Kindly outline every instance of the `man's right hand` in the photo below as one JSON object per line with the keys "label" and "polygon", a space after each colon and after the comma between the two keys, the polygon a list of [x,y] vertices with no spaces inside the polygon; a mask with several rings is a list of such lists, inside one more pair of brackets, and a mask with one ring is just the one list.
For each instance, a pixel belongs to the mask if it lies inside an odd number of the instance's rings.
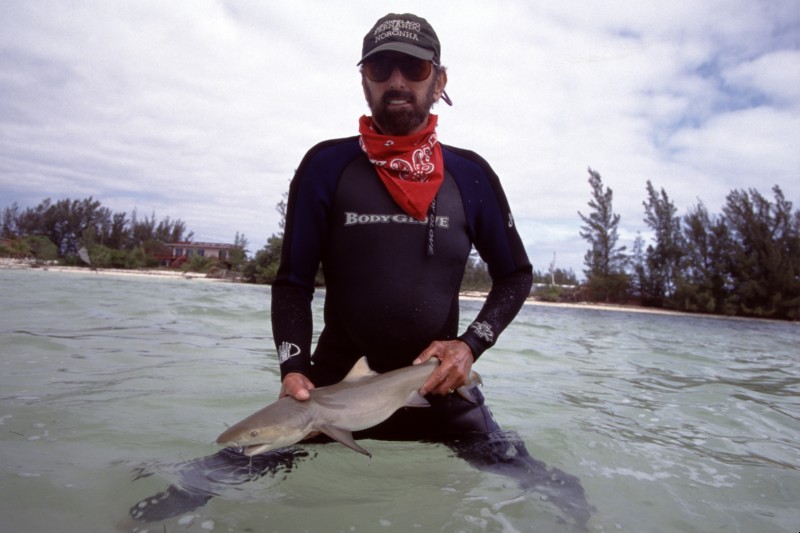
{"label": "man's right hand", "polygon": [[310,396],[309,391],[315,388],[314,384],[303,374],[293,372],[287,374],[282,381],[282,385],[279,398],[281,398],[288,395],[300,401],[304,401],[308,400]]}

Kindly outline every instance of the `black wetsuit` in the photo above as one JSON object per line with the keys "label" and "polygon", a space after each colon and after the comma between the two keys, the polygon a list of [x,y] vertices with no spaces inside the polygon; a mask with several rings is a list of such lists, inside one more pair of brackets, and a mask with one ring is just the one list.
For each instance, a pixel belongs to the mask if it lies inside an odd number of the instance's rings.
{"label": "black wetsuit", "polygon": [[[300,371],[319,387],[341,380],[359,357],[366,356],[371,367],[380,373],[407,365],[434,340],[460,339],[468,344],[476,358],[493,345],[528,297],[531,284],[531,267],[497,177],[486,162],[474,153],[443,145],[445,177],[427,221],[420,222],[405,214],[389,195],[355,137],[322,143],[310,150],[299,167],[290,189],[281,265],[272,290],[272,325],[283,374]],[[458,336],[459,290],[468,257],[473,245],[487,265],[494,284],[483,308],[467,331]],[[311,358],[312,318],[310,304],[314,288],[314,278],[321,261],[325,278],[325,325]]]}
{"label": "black wetsuit", "polygon": [[[311,149],[299,167],[290,187],[281,263],[276,281],[272,287],[272,326],[283,374],[300,371],[319,387],[340,381],[359,357],[366,356],[370,366],[380,373],[408,365],[434,340],[460,339],[470,347],[476,359],[494,343],[518,312],[530,292],[533,272],[498,178],[485,160],[475,153],[442,145],[445,177],[426,221],[417,221],[405,214],[389,195],[355,137],[325,142]],[[428,396],[431,408],[403,408],[377,426],[354,434],[356,438],[444,442],[475,467],[512,476],[524,487],[542,492],[582,526],[591,512],[578,479],[531,457],[517,433],[501,431],[478,390],[473,404],[456,395]],[[493,285],[480,311],[465,332],[459,332],[459,291],[465,267],[473,245],[487,265]],[[326,285],[323,331],[311,356],[313,283],[321,261]]]}

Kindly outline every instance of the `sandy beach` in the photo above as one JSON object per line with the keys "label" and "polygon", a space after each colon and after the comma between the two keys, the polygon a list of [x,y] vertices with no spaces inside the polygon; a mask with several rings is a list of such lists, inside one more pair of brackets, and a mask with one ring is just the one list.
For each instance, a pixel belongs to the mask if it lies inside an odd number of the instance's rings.
{"label": "sandy beach", "polygon": [[0,269],[33,269],[41,271],[120,276],[161,278],[166,279],[180,279],[224,282],[230,282],[230,280],[210,277],[203,273],[189,272],[183,272],[178,270],[160,269],[93,269],[81,267],[74,267],[43,263],[38,263],[30,261],[4,258],[0,258]]}
{"label": "sandy beach", "polygon": [[[691,313],[629,305],[595,303],[585,302],[566,303],[562,302],[548,302],[537,299],[531,295],[525,302],[526,305],[534,305],[543,307],[564,308],[597,310],[654,314],[671,315],[698,316]],[[461,298],[469,300],[481,300],[485,299],[486,293],[475,291],[466,291],[461,293]]]}

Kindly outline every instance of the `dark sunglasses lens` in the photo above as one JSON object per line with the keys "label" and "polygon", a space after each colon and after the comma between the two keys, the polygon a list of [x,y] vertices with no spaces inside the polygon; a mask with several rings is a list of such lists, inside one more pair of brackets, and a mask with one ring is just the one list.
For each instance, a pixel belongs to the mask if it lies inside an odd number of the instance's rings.
{"label": "dark sunglasses lens", "polygon": [[364,62],[364,71],[368,79],[374,82],[384,82],[390,77],[394,67],[393,62],[377,59],[375,60]]}
{"label": "dark sunglasses lens", "polygon": [[401,60],[378,58],[364,63],[364,71],[367,77],[374,82],[384,82],[388,80],[395,68],[398,68],[403,76],[410,81],[418,82],[427,79],[430,74],[432,66],[432,62],[412,58]]}
{"label": "dark sunglasses lens", "polygon": [[422,81],[428,78],[431,71],[431,62],[422,60],[414,59],[416,60],[410,60],[400,65],[401,71],[405,78],[411,81]]}

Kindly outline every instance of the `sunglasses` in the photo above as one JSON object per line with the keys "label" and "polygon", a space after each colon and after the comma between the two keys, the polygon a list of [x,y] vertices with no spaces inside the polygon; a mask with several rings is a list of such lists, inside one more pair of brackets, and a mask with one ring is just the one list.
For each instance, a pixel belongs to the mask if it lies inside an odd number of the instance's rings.
{"label": "sunglasses", "polygon": [[429,76],[433,66],[432,62],[405,55],[403,56],[381,56],[370,58],[363,62],[363,72],[370,81],[380,83],[388,80],[396,68],[399,69],[403,77],[409,81],[418,82],[426,80]]}

